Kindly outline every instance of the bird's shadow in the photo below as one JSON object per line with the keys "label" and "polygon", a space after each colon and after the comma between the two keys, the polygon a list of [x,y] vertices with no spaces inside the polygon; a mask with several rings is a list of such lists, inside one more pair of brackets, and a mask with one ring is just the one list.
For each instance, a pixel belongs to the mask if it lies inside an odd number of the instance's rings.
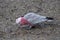
{"label": "bird's shadow", "polygon": [[37,28],[41,29],[49,27],[51,27],[60,26],[58,24],[50,23],[39,23],[41,24],[37,24],[31,27],[33,28],[30,29],[36,29]]}

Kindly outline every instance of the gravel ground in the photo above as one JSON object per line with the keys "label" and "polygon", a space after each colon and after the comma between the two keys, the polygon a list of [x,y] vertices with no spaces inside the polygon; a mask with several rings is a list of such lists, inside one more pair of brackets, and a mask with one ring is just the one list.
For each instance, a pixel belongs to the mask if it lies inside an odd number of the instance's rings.
{"label": "gravel ground", "polygon": [[[0,40],[60,40],[60,0],[0,0]],[[30,30],[20,29],[18,25],[15,24],[15,19],[22,15],[26,14],[27,13],[29,12],[36,12],[36,13],[41,15],[48,16],[55,18],[54,22],[51,24],[45,24],[43,28],[39,27],[41,28],[35,28]],[[45,26],[46,26],[46,27],[45,28]]]}

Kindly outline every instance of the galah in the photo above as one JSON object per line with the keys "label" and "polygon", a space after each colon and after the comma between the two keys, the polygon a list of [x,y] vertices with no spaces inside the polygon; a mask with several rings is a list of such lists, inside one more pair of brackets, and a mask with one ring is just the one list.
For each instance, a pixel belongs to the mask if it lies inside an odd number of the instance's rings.
{"label": "galah", "polygon": [[33,26],[38,23],[42,23],[47,21],[48,22],[54,21],[53,20],[53,18],[40,15],[36,14],[37,13],[29,12],[31,13],[27,13],[27,14],[16,19],[16,23],[22,25],[19,27],[23,27],[21,28],[25,27],[27,29],[31,29],[32,27]]}

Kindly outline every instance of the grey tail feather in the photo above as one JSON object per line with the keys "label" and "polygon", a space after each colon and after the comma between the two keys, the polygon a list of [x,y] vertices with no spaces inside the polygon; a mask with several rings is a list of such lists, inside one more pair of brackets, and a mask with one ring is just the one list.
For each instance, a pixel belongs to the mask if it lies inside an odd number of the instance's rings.
{"label": "grey tail feather", "polygon": [[46,17],[46,19],[50,20],[54,20],[54,18],[50,17]]}

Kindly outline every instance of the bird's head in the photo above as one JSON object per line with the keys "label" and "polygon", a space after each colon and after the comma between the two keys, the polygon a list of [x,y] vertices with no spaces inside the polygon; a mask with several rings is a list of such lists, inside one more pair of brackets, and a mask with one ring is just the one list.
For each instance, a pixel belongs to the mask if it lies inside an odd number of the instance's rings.
{"label": "bird's head", "polygon": [[29,24],[29,23],[24,17],[20,17],[16,19],[16,24],[25,25]]}

